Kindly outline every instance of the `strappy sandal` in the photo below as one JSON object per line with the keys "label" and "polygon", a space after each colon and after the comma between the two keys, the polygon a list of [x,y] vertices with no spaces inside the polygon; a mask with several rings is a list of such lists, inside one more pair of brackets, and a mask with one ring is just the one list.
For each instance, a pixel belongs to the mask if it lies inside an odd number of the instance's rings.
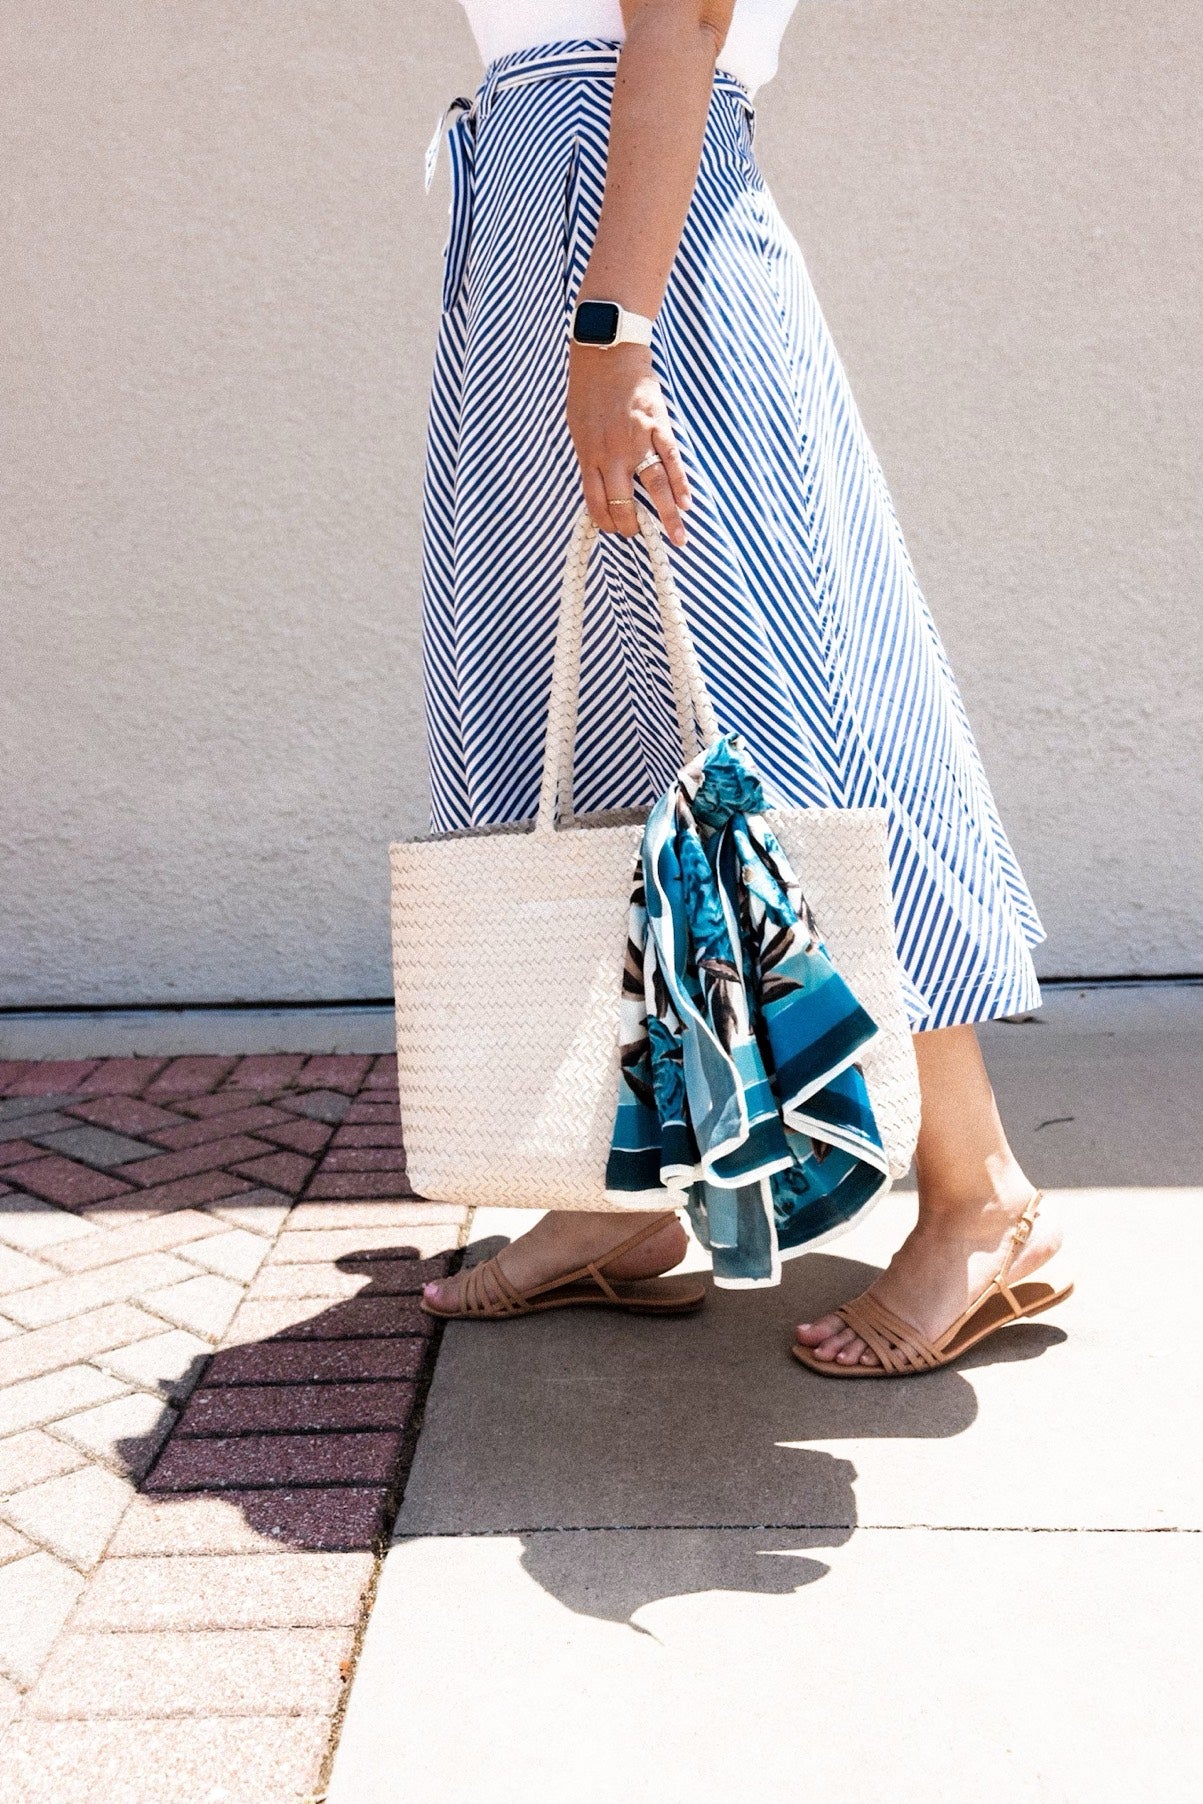
{"label": "strappy sandal", "polygon": [[1042,1313],[1068,1297],[1073,1289],[1072,1282],[1060,1288],[1044,1280],[1022,1281],[1010,1286],[1006,1280],[1014,1258],[1031,1233],[1044,1192],[1037,1191],[1012,1231],[1002,1266],[985,1290],[936,1341],[929,1341],[918,1328],[903,1320],[867,1291],[834,1312],[876,1355],[879,1365],[841,1365],[834,1360],[819,1359],[813,1350],[796,1343],[790,1348],[796,1358],[814,1372],[838,1378],[891,1378],[913,1375],[946,1367],[987,1336],[1016,1321]]}
{"label": "strappy sandal", "polygon": [[499,1265],[497,1255],[465,1271],[458,1308],[442,1309],[423,1299],[421,1307],[425,1313],[447,1319],[503,1319],[559,1308],[585,1306],[616,1308],[638,1313],[675,1314],[696,1309],[704,1301],[704,1283],[689,1275],[610,1281],[604,1273],[614,1262],[660,1230],[674,1215],[672,1211],[662,1214],[614,1247],[603,1257],[522,1292],[510,1282]]}

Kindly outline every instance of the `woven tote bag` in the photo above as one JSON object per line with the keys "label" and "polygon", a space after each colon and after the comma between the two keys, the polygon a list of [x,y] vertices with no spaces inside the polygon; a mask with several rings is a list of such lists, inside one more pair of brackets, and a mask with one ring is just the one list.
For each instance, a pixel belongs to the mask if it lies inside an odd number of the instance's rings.
{"label": "woven tote bag", "polygon": [[[587,561],[598,530],[582,512],[571,535],[562,585],[540,794],[534,823],[447,833],[391,846],[392,926],[400,1104],[410,1181],[421,1196],[457,1204],[600,1210],[624,1207],[604,1195],[603,1179],[618,1094],[621,977],[634,866],[647,811],[574,817],[571,798]],[[879,1029],[860,1060],[893,1176],[907,1171],[919,1129],[918,1079],[894,944],[884,809],[780,808],[767,816],[787,851],[833,961]],[[719,734],[656,520],[640,506],[640,528],[650,559],[685,762]]]}

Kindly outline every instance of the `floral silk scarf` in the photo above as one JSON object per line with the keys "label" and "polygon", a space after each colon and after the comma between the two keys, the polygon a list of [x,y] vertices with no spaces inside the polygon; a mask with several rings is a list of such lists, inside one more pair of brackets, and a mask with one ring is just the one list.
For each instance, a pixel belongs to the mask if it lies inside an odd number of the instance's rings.
{"label": "floral silk scarf", "polygon": [[685,769],[651,810],[635,872],[622,996],[620,1093],[605,1183],[608,1197],[629,1207],[685,1204],[698,1238],[711,1252],[716,1284],[730,1288],[778,1284],[782,1258],[800,1254],[843,1231],[890,1187],[887,1164],[857,1055],[877,1030],[822,947],[796,876],[764,817],[765,795],[739,738],[727,734]]}

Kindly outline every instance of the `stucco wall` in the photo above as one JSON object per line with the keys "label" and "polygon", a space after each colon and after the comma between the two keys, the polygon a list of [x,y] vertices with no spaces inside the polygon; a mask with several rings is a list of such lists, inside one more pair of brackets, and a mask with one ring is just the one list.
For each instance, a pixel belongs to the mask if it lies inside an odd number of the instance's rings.
{"label": "stucco wall", "polygon": [[[476,57],[454,0],[7,0],[0,19],[7,102],[2,131],[12,245],[0,305],[5,361],[0,1002],[358,997],[388,992],[385,842],[425,823],[417,605],[418,486],[445,191],[423,198],[421,158],[440,101],[475,84]],[[759,155],[808,256],[967,699],[1001,805],[1049,928],[1046,974],[1203,969],[1203,835],[1199,834],[1198,169],[1192,114],[1203,78],[1199,8],[1186,0],[802,0],[777,83],[762,94]]]}

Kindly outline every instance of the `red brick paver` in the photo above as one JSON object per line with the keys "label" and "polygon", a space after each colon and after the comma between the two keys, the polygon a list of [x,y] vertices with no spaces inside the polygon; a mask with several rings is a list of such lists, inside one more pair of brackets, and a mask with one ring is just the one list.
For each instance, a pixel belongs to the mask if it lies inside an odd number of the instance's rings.
{"label": "red brick paver", "polygon": [[122,1180],[59,1155],[50,1155],[6,1169],[5,1182],[20,1187],[44,1199],[70,1208],[126,1195],[132,1187]]}
{"label": "red brick paver", "polygon": [[146,1101],[124,1094],[114,1096],[102,1095],[72,1105],[72,1114],[90,1123],[135,1137],[153,1137],[157,1131],[178,1125],[183,1118],[178,1114]]}
{"label": "red brick paver", "polygon": [[326,1171],[324,1167],[309,1184],[305,1193],[308,1197],[326,1199],[345,1198],[349,1200],[413,1196],[413,1192],[403,1172],[387,1171]]}
{"label": "red brick paver", "polygon": [[[428,1360],[432,1323],[417,1307],[421,1282],[446,1272],[464,1227],[462,1212],[413,1200],[406,1181],[392,1057],[275,1055],[0,1063],[0,1093],[10,1098],[0,1194],[0,1376],[0,1804],[56,1804],[97,1793],[120,1804],[185,1804],[211,1795],[231,1804],[293,1804],[317,1790],[375,1558],[389,1521],[410,1420]],[[50,1136],[85,1124],[139,1143],[149,1154],[109,1168],[88,1162],[122,1149],[81,1134],[67,1158]]]}
{"label": "red brick paver", "polygon": [[235,1066],[237,1060],[210,1056],[185,1056],[172,1060],[154,1080],[145,1093],[153,1100],[169,1097],[187,1097],[213,1091]]}
{"label": "red brick paver", "polygon": [[93,1059],[80,1061],[35,1061],[7,1062],[0,1070],[8,1075],[2,1086],[3,1094],[8,1097],[32,1097],[65,1094],[79,1089],[101,1062]]}
{"label": "red brick paver", "polygon": [[95,1094],[103,1097],[140,1096],[148,1085],[166,1066],[168,1060],[130,1057],[105,1059],[101,1062],[85,1081],[78,1085],[78,1090],[85,1095]]}
{"label": "red brick paver", "polygon": [[31,1159],[49,1156],[47,1150],[23,1139],[16,1139],[0,1143],[0,1169],[19,1165]]}
{"label": "red brick paver", "polygon": [[172,1439],[145,1484],[149,1492],[237,1489],[272,1485],[383,1484],[391,1477],[400,1448],[400,1431],[310,1434],[250,1434],[194,1440]]}
{"label": "red brick paver", "polygon": [[324,1382],[307,1385],[275,1382],[264,1386],[242,1385],[197,1390],[176,1428],[178,1438],[276,1431],[387,1429],[406,1418],[412,1403],[412,1386],[406,1383],[371,1381],[346,1383]]}
{"label": "red brick paver", "polygon": [[299,1154],[287,1152],[278,1152],[267,1156],[248,1160],[235,1167],[241,1175],[257,1184],[275,1188],[294,1196],[301,1192],[313,1167],[313,1161]]}

